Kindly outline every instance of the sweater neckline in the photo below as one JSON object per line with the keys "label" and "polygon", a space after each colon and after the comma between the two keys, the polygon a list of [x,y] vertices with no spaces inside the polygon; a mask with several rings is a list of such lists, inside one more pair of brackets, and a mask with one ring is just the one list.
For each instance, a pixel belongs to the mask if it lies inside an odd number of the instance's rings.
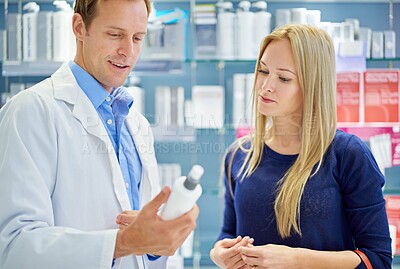
{"label": "sweater neckline", "polygon": [[272,158],[274,159],[282,162],[293,163],[293,161],[295,161],[298,156],[298,154],[289,155],[281,154],[271,149],[268,145],[264,143],[264,153],[268,158]]}

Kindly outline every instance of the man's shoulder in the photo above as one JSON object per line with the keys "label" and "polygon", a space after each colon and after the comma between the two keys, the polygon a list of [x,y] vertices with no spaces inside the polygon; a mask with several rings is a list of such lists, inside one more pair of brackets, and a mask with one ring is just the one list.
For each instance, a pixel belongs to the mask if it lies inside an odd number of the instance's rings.
{"label": "man's shoulder", "polygon": [[25,90],[30,91],[40,96],[53,96],[53,88],[51,80],[51,78],[47,78],[43,80],[34,85],[27,89]]}

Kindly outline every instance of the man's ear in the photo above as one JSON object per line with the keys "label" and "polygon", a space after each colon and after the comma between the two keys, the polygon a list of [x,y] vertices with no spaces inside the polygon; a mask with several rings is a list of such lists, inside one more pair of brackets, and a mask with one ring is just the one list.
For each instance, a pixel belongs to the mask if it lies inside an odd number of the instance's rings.
{"label": "man's ear", "polygon": [[75,36],[78,41],[82,41],[85,35],[87,35],[87,33],[85,25],[82,17],[79,13],[75,13],[72,18],[72,28]]}

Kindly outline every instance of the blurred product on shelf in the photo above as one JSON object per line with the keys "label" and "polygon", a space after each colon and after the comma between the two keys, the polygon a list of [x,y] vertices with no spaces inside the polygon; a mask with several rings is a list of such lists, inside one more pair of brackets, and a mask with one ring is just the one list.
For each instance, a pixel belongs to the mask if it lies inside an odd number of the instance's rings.
{"label": "blurred product on shelf", "polygon": [[196,59],[211,59],[216,57],[217,45],[217,27],[216,6],[213,4],[196,4],[193,10],[194,26],[195,50],[194,55]]}
{"label": "blurred product on shelf", "polygon": [[187,13],[179,8],[176,8],[172,10],[153,10],[151,14],[155,14],[149,18],[147,29],[148,33],[143,45],[141,55],[141,60],[179,60],[181,61],[187,59],[187,23]]}
{"label": "blurred product on shelf", "polygon": [[223,128],[224,124],[224,87],[217,85],[193,85],[192,88],[193,115],[193,122],[195,128],[204,129],[216,129]]}
{"label": "blurred product on shelf", "polygon": [[23,57],[24,61],[37,61],[37,52],[38,46],[37,47],[38,38],[37,40],[38,34],[38,25],[37,21],[38,15],[40,8],[38,4],[34,2],[27,2],[23,7],[23,13],[22,17],[23,25]]}

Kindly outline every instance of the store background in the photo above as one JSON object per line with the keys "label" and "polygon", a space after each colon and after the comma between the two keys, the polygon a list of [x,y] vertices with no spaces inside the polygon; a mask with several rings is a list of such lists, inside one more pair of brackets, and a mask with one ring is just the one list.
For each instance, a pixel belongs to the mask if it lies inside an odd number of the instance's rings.
{"label": "store background", "polygon": [[[231,123],[233,102],[233,75],[237,73],[253,73],[255,61],[221,61],[217,58],[210,60],[194,59],[195,49],[193,40],[194,28],[190,18],[190,12],[195,4],[216,3],[209,1],[159,0],[155,2],[155,9],[160,10],[171,10],[178,8],[186,12],[188,18],[186,42],[187,58],[182,60],[168,59],[178,65],[177,69],[162,68],[156,72],[144,70],[131,74],[140,78],[139,86],[144,89],[144,113],[148,118],[150,122],[156,124],[158,120],[155,115],[155,95],[157,86],[183,87],[185,99],[191,99],[192,85],[220,85],[224,87],[225,122],[223,128],[185,129],[161,129],[156,134],[156,143],[155,147],[158,162],[163,164],[176,163],[181,165],[182,174],[186,174],[193,164],[201,164],[205,169],[202,183],[203,189],[203,194],[198,203],[201,210],[196,231],[194,237],[194,257],[185,259],[185,266],[197,268],[212,265],[208,253],[218,235],[222,219],[223,206],[222,191],[220,183],[220,166],[222,158],[226,149],[235,139],[235,130]],[[276,10],[284,8],[288,9],[302,7],[309,9],[317,9],[321,11],[321,21],[341,22],[348,18],[358,18],[361,26],[371,28],[376,31],[389,30],[389,1],[348,0],[332,1],[319,0],[311,1],[268,1],[268,10],[272,15],[272,29],[274,24]],[[23,66],[15,72],[9,72],[2,62],[1,67],[3,74],[0,78],[0,93],[10,91],[9,87],[13,83],[37,83],[52,73],[54,67],[51,63],[43,65],[43,71],[39,76],[32,70]],[[400,167],[393,167],[385,170],[387,182],[385,193],[400,194]],[[394,1],[393,8],[393,30],[397,33],[396,40],[397,45],[396,56],[400,57],[400,1]],[[400,58],[391,61],[385,60],[367,60],[367,68],[386,68],[391,64],[396,68],[400,68]],[[0,1],[0,29],[4,29],[5,22],[4,1]],[[37,2],[43,10],[53,10],[52,1],[41,0]],[[18,1],[8,1],[8,13],[18,12]],[[157,60],[149,62],[141,59],[149,64],[150,68],[156,66]],[[234,6],[237,7],[238,1],[234,1]]]}

